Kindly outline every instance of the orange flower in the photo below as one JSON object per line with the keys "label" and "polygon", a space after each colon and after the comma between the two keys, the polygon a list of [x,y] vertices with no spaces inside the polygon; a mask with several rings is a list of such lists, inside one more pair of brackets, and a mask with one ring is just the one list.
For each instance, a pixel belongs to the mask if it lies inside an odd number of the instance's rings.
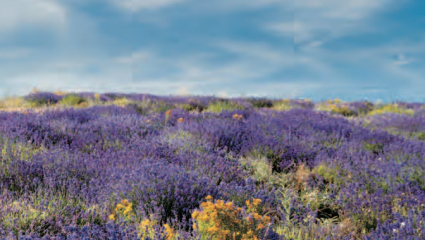
{"label": "orange flower", "polygon": [[253,205],[256,206],[260,204],[261,203],[261,199],[253,199]]}
{"label": "orange flower", "polygon": [[242,115],[234,114],[233,117],[235,119],[242,120],[243,116]]}
{"label": "orange flower", "polygon": [[180,123],[182,123],[184,121],[183,118],[179,118],[177,122]]}
{"label": "orange flower", "polygon": [[212,200],[214,198],[210,195],[209,195],[204,199],[208,200]]}

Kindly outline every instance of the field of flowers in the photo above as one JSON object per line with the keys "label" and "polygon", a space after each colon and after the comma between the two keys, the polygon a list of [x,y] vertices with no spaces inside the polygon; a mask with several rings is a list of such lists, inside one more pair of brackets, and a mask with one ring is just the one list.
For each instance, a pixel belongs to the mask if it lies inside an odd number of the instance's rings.
{"label": "field of flowers", "polygon": [[315,103],[304,100],[278,100],[247,98],[231,99],[195,96],[187,97],[163,97],[146,94],[90,93],[78,93],[74,94],[40,92],[17,98],[0,100],[0,239],[259,239],[425,239],[425,105],[418,103],[375,104],[370,102],[343,102],[336,100]]}

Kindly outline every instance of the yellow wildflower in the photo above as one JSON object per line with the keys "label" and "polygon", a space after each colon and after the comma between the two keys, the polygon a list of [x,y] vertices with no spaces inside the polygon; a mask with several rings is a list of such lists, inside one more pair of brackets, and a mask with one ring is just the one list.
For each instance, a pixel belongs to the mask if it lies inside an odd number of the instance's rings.
{"label": "yellow wildflower", "polygon": [[109,215],[109,219],[115,221],[115,216],[116,215],[113,214]]}
{"label": "yellow wildflower", "polygon": [[261,203],[261,199],[253,199],[253,205],[256,206],[260,204]]}
{"label": "yellow wildflower", "polygon": [[258,213],[254,213],[254,219],[258,220],[262,218],[261,217]]}
{"label": "yellow wildflower", "polygon": [[165,230],[165,231],[167,234],[167,239],[171,239],[174,238],[175,234],[173,231],[173,230],[168,224],[164,224]]}
{"label": "yellow wildflower", "polygon": [[144,229],[144,227],[149,225],[150,220],[148,219],[146,219],[142,221],[140,225],[142,226],[140,227],[143,227]]}
{"label": "yellow wildflower", "polygon": [[231,202],[229,202],[225,204],[227,208],[228,206],[229,208],[233,206],[233,203]]}
{"label": "yellow wildflower", "polygon": [[195,210],[192,214],[192,218],[197,218],[195,217],[199,216],[199,211]]}
{"label": "yellow wildflower", "polygon": [[116,209],[120,210],[125,207],[121,204],[117,204]]}

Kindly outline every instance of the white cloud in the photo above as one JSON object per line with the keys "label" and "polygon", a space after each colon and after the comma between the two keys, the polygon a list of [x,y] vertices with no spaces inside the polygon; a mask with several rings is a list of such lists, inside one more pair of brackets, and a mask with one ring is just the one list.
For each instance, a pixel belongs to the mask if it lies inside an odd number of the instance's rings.
{"label": "white cloud", "polygon": [[[272,87],[266,88],[271,82],[276,81],[284,82],[283,78],[277,79],[286,68],[290,72],[293,62],[293,48],[283,49],[276,49],[266,44],[261,44],[248,42],[220,41],[209,43],[218,50],[211,52],[179,55],[177,56],[165,56],[157,54],[153,48],[148,51],[141,49],[135,53],[135,55],[144,56],[145,60],[133,61],[133,85],[135,88],[142,87],[148,88],[153,91],[156,89],[163,89],[169,92],[177,94],[186,89],[193,94],[209,94],[218,93],[224,91],[230,95],[248,91],[266,94],[276,93],[283,90]],[[231,59],[225,61],[217,59],[223,54],[223,50],[225,54],[232,54]],[[289,76],[286,80],[292,81]],[[258,84],[261,79],[262,83]],[[304,85],[300,83],[299,86]]]}
{"label": "white cloud", "polygon": [[251,43],[231,41],[221,41],[214,44],[220,48],[230,52],[238,54],[242,57],[246,57],[247,56],[257,61],[261,61],[266,62],[270,65],[278,65],[282,68],[285,67],[292,66],[293,60],[293,52],[289,56],[288,52],[284,52],[283,48],[272,47],[266,44],[258,43]]}
{"label": "white cloud", "polygon": [[46,0],[15,0],[11,1],[7,0],[0,0],[0,32],[6,32],[15,30],[19,27],[24,25],[37,25],[55,27],[60,29],[66,22],[66,9],[56,1]]}
{"label": "white cloud", "polygon": [[255,8],[255,9],[267,7],[287,8],[287,7],[292,5],[293,7],[293,0],[258,0],[254,1],[238,0],[217,0],[215,1],[207,1],[203,2],[203,6],[207,7],[211,10],[222,10],[220,11],[235,10],[250,9]]}
{"label": "white cloud", "polygon": [[265,26],[265,28],[275,33],[284,35],[289,36],[294,35],[295,31],[295,23],[290,21],[286,22],[276,23],[270,23]]}
{"label": "white cloud", "polygon": [[[417,89],[423,89],[425,86],[425,72],[422,68],[415,66],[422,59],[425,53],[425,45],[424,41],[392,41],[378,46],[366,46],[344,49],[340,49],[337,51],[331,49],[305,46],[299,48],[295,57],[294,66],[299,69],[304,69],[319,82],[325,82],[329,85],[333,82],[342,86],[353,86],[349,89],[356,89],[371,83],[378,85],[382,88],[391,88],[393,92],[404,93],[403,97],[410,97],[408,93],[410,90],[412,93]],[[346,70],[356,73],[351,75],[347,74]],[[418,96],[423,93],[414,93]]]}
{"label": "white cloud", "polygon": [[356,34],[360,32],[375,31],[374,27],[370,24],[369,20],[381,11],[386,11],[399,4],[389,0],[378,0],[374,1],[366,0],[348,0],[344,1],[334,0],[302,0],[294,2],[293,19],[283,19],[280,21],[273,21],[265,25],[265,29],[276,34],[288,36],[294,36],[295,43],[300,44],[308,43],[314,41],[326,41],[344,36]]}
{"label": "white cloud", "polygon": [[138,52],[134,52],[129,56],[124,56],[118,57],[114,59],[115,62],[123,64],[133,64],[139,62],[148,60],[149,56],[149,55],[148,51],[136,51]]}
{"label": "white cloud", "polygon": [[188,0],[110,0],[111,2],[117,6],[129,11],[134,12],[141,11],[139,10],[146,9],[156,9],[165,7],[179,3]]}
{"label": "white cloud", "polygon": [[408,59],[404,56],[406,55],[400,54],[398,55],[398,59],[395,61],[394,62],[395,65],[406,65],[412,62],[414,60],[412,59]]}
{"label": "white cloud", "polygon": [[7,60],[18,59],[26,57],[35,51],[33,49],[21,48],[15,48],[13,49],[0,49],[0,60],[4,59]]}
{"label": "white cloud", "polygon": [[308,13],[316,13],[310,18],[314,18],[316,16],[323,18],[353,20],[358,20],[371,15],[376,11],[381,10],[390,5],[390,0],[377,0],[373,1],[365,0],[348,0],[344,1],[334,0],[323,0],[319,1],[315,0],[304,0],[302,1],[297,1],[295,4],[295,12],[304,15],[308,10]]}
{"label": "white cloud", "polygon": [[89,57],[81,55],[68,56],[63,58],[27,58],[22,62],[15,61],[11,62],[6,62],[5,66],[8,71],[0,71],[0,86],[9,92],[18,95],[26,95],[34,86],[41,90],[50,91],[60,90],[73,91],[86,91],[90,90],[103,91],[118,89],[122,83],[126,83],[127,85],[131,85],[132,79],[132,71],[131,66],[118,64],[112,59],[106,59],[94,56]]}

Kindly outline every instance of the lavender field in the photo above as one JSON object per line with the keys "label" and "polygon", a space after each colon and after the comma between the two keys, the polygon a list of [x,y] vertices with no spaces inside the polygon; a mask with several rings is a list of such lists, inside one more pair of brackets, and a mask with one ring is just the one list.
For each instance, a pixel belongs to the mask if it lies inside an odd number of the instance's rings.
{"label": "lavender field", "polygon": [[183,97],[174,96],[164,97],[145,94],[91,93],[72,94],[40,92],[30,94],[22,98],[0,100],[0,239],[276,239],[425,239],[425,106],[420,103],[377,104],[370,102],[343,102],[336,100],[315,103],[304,100],[277,100],[253,98]]}

